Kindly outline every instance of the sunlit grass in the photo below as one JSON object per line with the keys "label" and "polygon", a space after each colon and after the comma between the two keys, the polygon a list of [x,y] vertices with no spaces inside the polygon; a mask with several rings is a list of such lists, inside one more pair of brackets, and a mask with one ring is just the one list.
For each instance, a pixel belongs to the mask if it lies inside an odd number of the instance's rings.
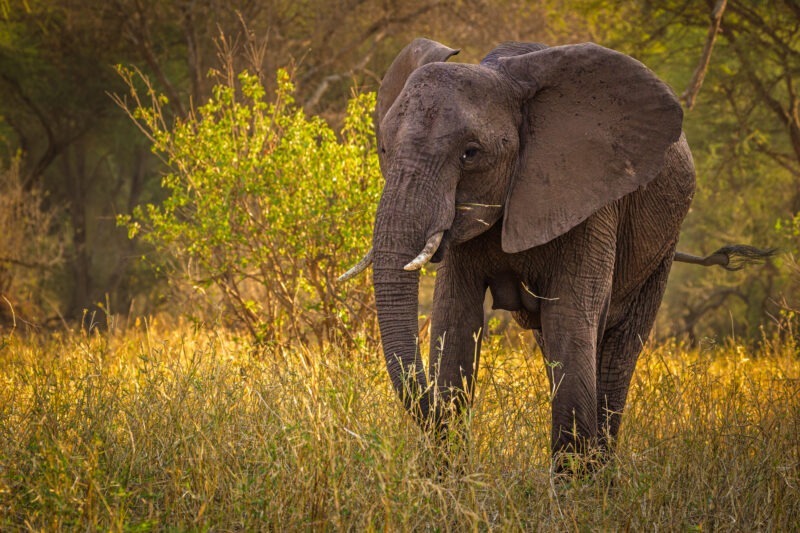
{"label": "sunlit grass", "polygon": [[499,530],[668,529],[792,530],[800,517],[800,361],[793,344],[775,341],[756,351],[734,344],[691,350],[670,342],[646,349],[637,368],[616,462],[592,479],[560,483],[552,491],[549,473],[549,389],[542,359],[526,334],[513,350],[500,336],[485,343],[480,382],[465,449],[444,468],[439,452],[400,410],[377,351],[253,350],[233,336],[208,329],[147,327],[143,324],[123,334],[4,338],[0,352],[0,529],[75,530],[153,530],[378,529]]}

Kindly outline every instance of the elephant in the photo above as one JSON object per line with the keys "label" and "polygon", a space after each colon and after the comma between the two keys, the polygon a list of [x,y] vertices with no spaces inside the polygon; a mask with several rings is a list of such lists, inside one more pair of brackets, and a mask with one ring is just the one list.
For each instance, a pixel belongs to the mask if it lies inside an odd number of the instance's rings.
{"label": "elephant", "polygon": [[[550,47],[537,43],[507,42],[496,47],[478,64],[447,62],[460,51],[421,37],[404,48],[389,67],[378,90],[374,119],[381,171],[386,181],[375,217],[372,247],[366,258],[340,279],[348,279],[371,264],[381,341],[391,382],[406,408],[424,428],[443,427],[468,405],[474,394],[484,318],[483,304],[488,288],[495,308],[510,311],[521,326],[533,330],[551,371],[548,376],[556,393],[552,400],[551,448],[555,467],[560,470],[568,457],[607,456],[616,438],[637,358],[653,325],[676,252],[677,237],[695,191],[695,168],[682,126],[683,110],[673,91],[642,63],[624,54],[592,43]],[[428,262],[439,263],[433,298],[430,359],[427,375],[418,346],[419,269]],[[706,258],[678,253],[677,260],[738,268],[733,262],[767,255],[752,247],[727,247]]]}

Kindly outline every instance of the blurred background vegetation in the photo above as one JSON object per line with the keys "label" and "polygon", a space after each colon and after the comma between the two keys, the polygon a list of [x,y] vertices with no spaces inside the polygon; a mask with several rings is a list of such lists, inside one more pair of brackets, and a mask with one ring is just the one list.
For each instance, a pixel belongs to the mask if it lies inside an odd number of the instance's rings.
{"label": "blurred background vegetation", "polygon": [[[590,40],[640,58],[685,97],[685,128],[698,168],[698,190],[680,241],[681,250],[705,254],[734,241],[781,249],[785,253],[765,266],[735,273],[675,265],[655,333],[659,336],[682,335],[696,341],[730,335],[753,339],[791,319],[798,306],[798,268],[793,258],[800,244],[800,2],[789,0],[528,0],[346,0],[341,2],[281,0],[0,0],[0,294],[0,327],[55,327],[83,320],[102,325],[108,314],[188,313],[209,320],[216,313],[249,328],[258,339],[265,340],[264,324],[282,324],[283,334],[333,338],[370,314],[369,283],[359,281],[345,289],[333,286],[330,278],[369,247],[370,218],[380,186],[364,100],[353,96],[374,91],[394,55],[414,37],[425,36],[461,50],[458,61],[475,62],[502,40],[536,41],[556,45]],[[206,122],[253,142],[255,115],[261,111],[276,137],[259,145],[202,145],[221,131],[202,128]],[[292,138],[309,160],[284,174],[285,181],[270,182],[281,159],[290,157]],[[196,212],[195,178],[204,180],[208,191],[226,191],[206,212]],[[219,222],[220,236],[207,227],[188,231],[193,216]],[[294,224],[266,216],[294,208]],[[206,166],[197,171],[185,165],[202,151]],[[291,184],[296,204],[276,202]],[[292,84],[276,75],[281,67],[291,72]],[[229,240],[233,246],[222,251],[216,237]],[[256,216],[236,220],[251,206]],[[697,82],[696,72],[706,74],[701,88]],[[236,109],[245,115],[222,120]],[[219,265],[210,260],[230,252]],[[246,236],[266,238],[255,243]]]}

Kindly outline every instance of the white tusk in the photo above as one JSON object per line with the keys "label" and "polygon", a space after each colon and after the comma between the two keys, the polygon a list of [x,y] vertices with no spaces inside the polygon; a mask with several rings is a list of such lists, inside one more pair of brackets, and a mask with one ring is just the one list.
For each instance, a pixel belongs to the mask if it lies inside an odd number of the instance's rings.
{"label": "white tusk", "polygon": [[337,282],[342,282],[347,281],[355,277],[362,272],[372,263],[373,259],[373,251],[371,248],[364,257],[354,266],[338,278],[337,277]]}
{"label": "white tusk", "polygon": [[418,256],[408,264],[404,266],[404,270],[409,271],[419,270],[423,266],[428,263],[436,252],[441,242],[444,232],[438,232],[429,238],[425,246]]}

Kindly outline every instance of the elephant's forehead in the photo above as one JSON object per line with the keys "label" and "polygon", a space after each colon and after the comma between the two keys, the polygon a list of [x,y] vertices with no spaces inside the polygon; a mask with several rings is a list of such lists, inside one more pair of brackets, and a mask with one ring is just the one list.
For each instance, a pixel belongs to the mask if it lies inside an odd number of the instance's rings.
{"label": "elephant's forehead", "polygon": [[486,69],[477,65],[434,63],[418,68],[407,82],[403,90],[387,116],[388,122],[401,123],[411,123],[428,128],[460,129],[468,126],[482,114],[488,111],[493,92],[497,89],[487,77]]}
{"label": "elephant's forehead", "polygon": [[443,63],[439,62],[425,65],[418,69],[409,77],[401,94],[401,98],[436,101],[455,99],[455,104],[460,100],[471,100],[477,97],[485,99],[498,89],[494,86],[493,71],[477,65]]}

